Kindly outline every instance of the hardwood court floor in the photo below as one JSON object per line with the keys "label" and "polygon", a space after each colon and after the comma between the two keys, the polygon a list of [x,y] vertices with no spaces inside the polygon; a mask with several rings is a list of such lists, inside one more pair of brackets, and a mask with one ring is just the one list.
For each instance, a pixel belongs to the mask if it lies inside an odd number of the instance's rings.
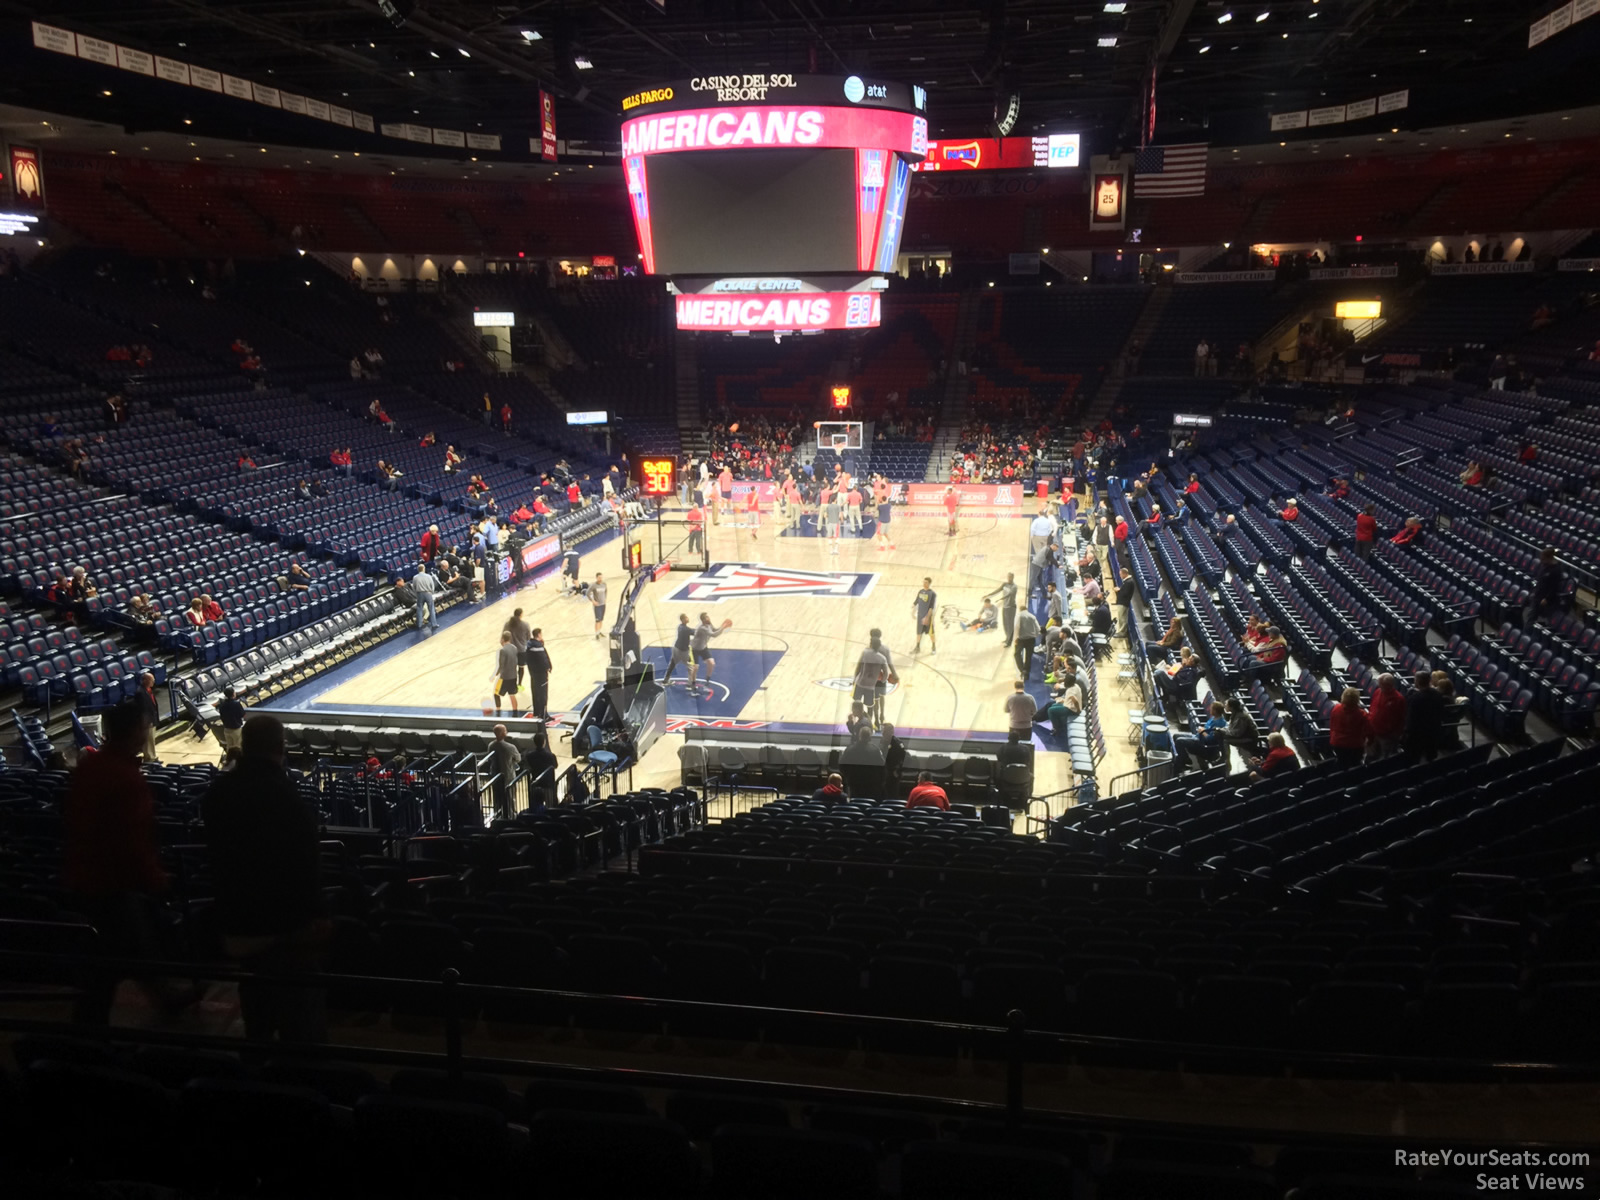
{"label": "hardwood court floor", "polygon": [[[707,527],[711,563],[747,566],[686,596],[699,572],[673,571],[647,587],[635,611],[643,652],[664,667],[679,612],[735,623],[714,642],[716,697],[708,701],[688,694],[681,668],[669,691],[669,718],[779,723],[798,727],[841,726],[851,708],[847,680],[872,627],[882,628],[901,681],[886,702],[886,718],[902,730],[1004,732],[1007,723],[1002,703],[1011,690],[1016,669],[999,631],[968,633],[954,621],[975,616],[982,596],[1002,583],[1008,568],[1025,580],[1029,521],[1015,516],[963,515],[956,537],[946,537],[944,516],[912,517],[899,509],[893,527],[896,550],[878,551],[872,538],[844,538],[834,555],[825,538],[778,536],[769,515],[758,532],[726,523]],[[459,714],[480,712],[487,696],[501,628],[517,606],[543,634],[555,667],[549,684],[551,714],[570,713],[604,676],[607,641],[596,639],[588,601],[560,594],[557,576],[543,582],[477,608],[433,635],[410,634],[415,644],[345,678],[307,703],[325,707]],[[1114,750],[1102,769],[1105,779],[1134,765],[1122,745],[1124,704],[1112,695],[1115,674],[1108,664],[1101,677],[1103,727]],[[583,556],[583,579],[604,573],[611,592],[604,629],[609,632],[624,585],[620,542],[613,541]],[[927,576],[938,597],[938,644],[914,655],[913,598]],[[678,737],[668,736],[649,756],[636,785],[676,777]],[[1072,781],[1066,755],[1040,752],[1036,774],[1039,793],[1066,788]],[[760,594],[808,584],[809,576],[785,576],[785,570],[824,575],[819,588],[856,595]]]}

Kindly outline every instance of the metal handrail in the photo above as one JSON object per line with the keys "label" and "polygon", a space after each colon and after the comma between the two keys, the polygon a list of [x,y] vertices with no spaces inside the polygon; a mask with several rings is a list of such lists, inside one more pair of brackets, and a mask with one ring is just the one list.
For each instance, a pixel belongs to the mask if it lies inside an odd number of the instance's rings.
{"label": "metal handrail", "polygon": [[[32,963],[142,975],[160,975],[223,982],[259,981],[282,986],[319,989],[346,986],[443,999],[447,1060],[459,1065],[462,1016],[460,997],[557,1001],[606,1013],[620,1009],[725,1018],[744,1017],[810,1027],[842,1027],[853,1030],[944,1035],[956,1046],[973,1046],[1003,1038],[1015,1051],[1004,1056],[1020,1072],[1025,1047],[1134,1054],[1144,1061],[1153,1054],[1180,1062],[1195,1058],[1239,1058],[1276,1065],[1342,1069],[1365,1067],[1384,1079],[1418,1068],[1455,1077],[1475,1073],[1503,1080],[1507,1075],[1534,1078],[1600,1078],[1600,1062],[1554,1062],[1325,1051],[1159,1039],[1145,1039],[1029,1028],[1021,1010],[1010,1010],[1007,1027],[961,1022],[660,997],[609,994],[464,982],[456,969],[446,969],[438,980],[306,972],[262,973],[195,963],[0,949],[0,962]],[[0,1030],[25,1026],[34,1031],[58,1032],[64,1023],[17,1020],[0,1015]],[[227,1049],[250,1040],[189,1034]],[[119,1039],[137,1032],[119,1027],[109,1034]]]}

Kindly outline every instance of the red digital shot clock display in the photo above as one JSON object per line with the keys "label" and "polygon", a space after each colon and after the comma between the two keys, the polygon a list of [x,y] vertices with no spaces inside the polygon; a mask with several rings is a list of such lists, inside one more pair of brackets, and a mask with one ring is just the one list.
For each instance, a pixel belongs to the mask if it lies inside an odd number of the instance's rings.
{"label": "red digital shot clock display", "polygon": [[641,459],[640,467],[641,490],[644,495],[662,497],[674,495],[676,489],[676,472],[677,464],[675,458]]}

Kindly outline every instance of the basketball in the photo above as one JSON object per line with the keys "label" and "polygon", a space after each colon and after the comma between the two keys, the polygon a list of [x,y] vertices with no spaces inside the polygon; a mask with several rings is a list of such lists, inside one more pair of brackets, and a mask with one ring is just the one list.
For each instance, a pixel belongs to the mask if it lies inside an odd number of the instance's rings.
{"label": "basketball", "polygon": [[721,625],[722,630],[726,631],[728,629],[732,627],[733,623],[732,618],[726,618]]}
{"label": "basketball", "polygon": [[728,429],[729,433],[735,434],[738,433],[740,427],[738,422],[734,422],[729,425]]}

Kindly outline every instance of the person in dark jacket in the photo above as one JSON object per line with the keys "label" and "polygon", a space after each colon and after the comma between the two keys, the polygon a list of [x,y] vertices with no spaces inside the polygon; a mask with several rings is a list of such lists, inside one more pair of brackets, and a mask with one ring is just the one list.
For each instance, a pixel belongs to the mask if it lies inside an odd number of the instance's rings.
{"label": "person in dark jacket", "polygon": [[1414,689],[1407,699],[1405,725],[1401,740],[1401,750],[1410,762],[1430,760],[1437,756],[1444,706],[1444,700],[1434,688],[1430,672],[1418,671],[1414,678]]}
{"label": "person in dark jacket", "polygon": [[824,786],[816,790],[813,794],[813,801],[830,807],[847,801],[849,797],[845,789],[843,777],[838,773],[833,773],[828,776]]}
{"label": "person in dark jacket", "polygon": [[1565,572],[1557,561],[1554,549],[1546,546],[1539,554],[1539,563],[1534,576],[1534,585],[1523,613],[1523,630],[1531,630],[1535,622],[1560,613],[1562,606],[1562,596],[1566,586]]}
{"label": "person in dark jacket", "polygon": [[542,635],[542,628],[534,628],[528,641],[525,659],[532,693],[529,710],[534,717],[543,721],[549,721],[548,704],[548,680],[553,668],[551,658]]}
{"label": "person in dark jacket", "polygon": [[890,794],[897,794],[902,769],[907,756],[907,749],[903,741],[897,737],[893,725],[886,722],[881,725],[879,746],[884,760],[884,773],[886,789]]}
{"label": "person in dark jacket", "polygon": [[1239,747],[1242,753],[1248,754],[1260,743],[1260,734],[1258,726],[1239,698],[1233,697],[1226,702],[1228,721],[1221,738],[1226,744]]}
{"label": "person in dark jacket", "polygon": [[[202,801],[202,813],[214,884],[216,921],[226,952],[250,972],[303,974],[317,970],[332,925],[325,919],[320,877],[319,823],[285,768],[284,728],[278,718],[258,714],[244,723],[239,766],[217,778]],[[251,1039],[311,1042],[326,1040],[324,993],[316,989],[251,980],[240,984],[240,1004],[247,1034]]]}

